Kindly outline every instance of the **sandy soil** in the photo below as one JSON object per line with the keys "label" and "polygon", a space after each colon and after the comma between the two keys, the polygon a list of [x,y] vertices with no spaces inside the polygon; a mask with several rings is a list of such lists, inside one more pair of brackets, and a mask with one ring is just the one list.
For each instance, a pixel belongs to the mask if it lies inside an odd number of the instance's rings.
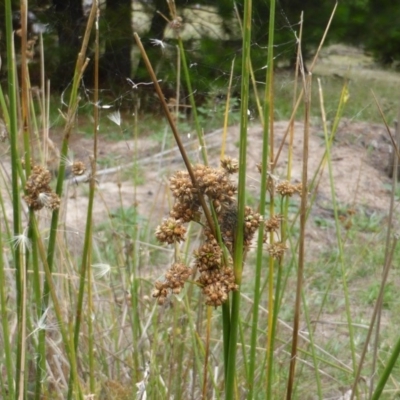
{"label": "sandy soil", "polygon": [[[111,142],[100,139],[99,150],[99,159],[118,154],[119,170],[100,169],[98,176],[98,188],[94,205],[94,224],[98,224],[106,219],[109,213],[120,207],[137,207],[139,214],[156,226],[168,212],[168,204],[167,181],[169,176],[177,170],[184,167],[176,147],[161,149],[161,145],[147,138],[142,138],[137,141],[137,151],[133,141]],[[331,155],[336,199],[343,209],[363,210],[371,214],[378,212],[383,214],[388,210],[390,194],[388,187],[390,183],[387,170],[391,148],[389,136],[384,126],[366,123],[342,121],[333,144]],[[79,240],[85,227],[88,202],[88,183],[69,180],[66,186],[63,214],[65,218],[65,229]],[[314,205],[308,228],[308,234],[313,247],[322,249],[330,239],[326,237],[325,231],[312,222],[316,216],[327,219],[333,219],[332,199],[327,166],[319,179],[316,201]],[[261,161],[262,128],[259,124],[249,127],[247,160],[248,170],[247,185],[255,200],[259,196],[258,189],[260,177],[255,166]],[[324,153],[324,138],[322,126],[314,123],[310,128],[308,169],[309,183],[316,172]],[[302,123],[295,122],[294,135],[292,180],[300,182],[302,173],[303,143],[304,127]],[[217,167],[221,145],[221,129],[206,135],[207,149],[211,164]],[[77,158],[87,162],[92,146],[91,140],[83,138],[71,141],[71,149]],[[239,128],[235,126],[228,129],[226,154],[232,157],[238,157],[237,143],[239,138]],[[273,174],[279,179],[285,179],[287,164],[288,137],[287,136]],[[275,155],[288,129],[288,121],[279,121],[274,124]],[[186,148],[189,152],[194,163],[201,162],[198,141],[184,138]],[[139,170],[139,185],[134,186],[132,163],[136,153]],[[11,218],[11,202],[8,196],[3,196]],[[50,217],[50,213],[44,209],[40,213],[44,221]],[[5,160],[2,165],[9,171],[9,163]]]}
{"label": "sandy soil", "polygon": [[[99,170],[98,187],[94,204],[94,223],[98,224],[106,219],[108,214],[120,207],[137,207],[139,214],[156,226],[168,212],[167,180],[170,175],[183,166],[176,147],[161,150],[159,145],[147,139],[138,139],[137,161],[141,183],[134,188],[131,165],[135,154],[135,145],[133,141],[117,142],[100,141],[100,157],[105,157],[109,154],[119,154],[120,170]],[[388,210],[390,194],[388,188],[390,181],[386,171],[391,147],[388,134],[383,126],[359,122],[353,123],[342,121],[336,136],[332,149],[332,164],[336,199],[342,209],[363,210],[368,213],[384,213]],[[323,249],[332,238],[326,237],[326,232],[318,227],[312,220],[317,216],[326,219],[333,219],[333,211],[331,191],[327,166],[319,177],[317,195],[308,227],[308,235],[313,248]],[[69,181],[64,206],[66,229],[80,237],[84,229],[88,198],[88,183]],[[258,187],[260,178],[255,165],[261,161],[262,126],[258,125],[249,127],[247,161],[248,169],[247,186],[255,199],[259,198]],[[322,126],[315,124],[310,129],[308,170],[309,183],[316,172],[324,154],[324,139]],[[294,135],[292,181],[300,182],[302,173],[303,143],[304,127],[302,123],[295,123]],[[206,135],[207,148],[211,165],[218,165],[219,153],[221,146],[221,129]],[[239,136],[239,127],[231,127],[228,132],[226,154],[238,158],[237,144]],[[288,138],[286,138],[274,174],[278,179],[285,179],[287,163]],[[91,145],[89,140],[81,139],[70,144],[77,157],[86,159]],[[281,121],[274,124],[275,155],[288,128],[288,121]],[[198,141],[185,139],[185,146],[191,155],[193,162],[201,162]]]}

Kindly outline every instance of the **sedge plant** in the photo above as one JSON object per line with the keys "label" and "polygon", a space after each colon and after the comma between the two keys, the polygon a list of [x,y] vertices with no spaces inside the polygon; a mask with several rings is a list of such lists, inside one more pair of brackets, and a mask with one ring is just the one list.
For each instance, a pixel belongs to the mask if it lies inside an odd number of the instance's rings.
{"label": "sedge plant", "polygon": [[[302,398],[312,393],[317,398],[325,398],[340,382],[357,398],[361,393],[359,376],[371,358],[366,350],[358,362],[359,345],[355,329],[365,329],[363,323],[354,322],[352,275],[348,271],[346,252],[351,245],[350,236],[343,235],[333,175],[332,151],[344,106],[349,100],[347,83],[343,89],[331,128],[325,114],[321,83],[320,94],[324,151],[316,171],[309,181],[307,173],[307,141],[311,128],[310,107],[311,79],[302,68],[300,31],[298,39],[298,74],[294,85],[293,111],[281,143],[276,143],[274,114],[274,57],[275,3],[271,0],[270,5],[266,84],[264,93],[259,152],[259,180],[255,195],[250,191],[248,150],[250,122],[248,113],[251,78],[254,90],[257,84],[251,64],[252,1],[244,1],[243,12],[240,129],[238,144],[239,160],[227,156],[230,138],[228,129],[229,95],[225,109],[225,129],[222,133],[219,166],[214,166],[208,137],[203,135],[202,122],[196,112],[192,79],[180,30],[183,22],[171,1],[169,25],[175,30],[178,47],[177,70],[182,69],[182,82],[177,82],[177,92],[184,84],[189,94],[201,163],[194,163],[181,136],[139,37],[135,37],[185,165],[168,174],[167,186],[157,190],[148,216],[139,216],[139,169],[134,167],[132,205],[125,207],[123,174],[116,178],[118,210],[110,209],[95,178],[101,113],[99,103],[98,61],[100,57],[99,10],[94,2],[78,60],[62,137],[59,171],[55,186],[46,164],[51,145],[46,139],[40,149],[33,148],[31,138],[45,137],[48,126],[49,88],[43,77],[39,97],[32,96],[28,62],[22,58],[21,83],[17,78],[17,65],[10,19],[10,1],[6,2],[9,29],[7,35],[9,85],[6,93],[0,92],[2,115],[10,134],[11,178],[2,168],[2,177],[7,187],[0,194],[0,210],[6,216],[6,203],[10,197],[13,208],[13,221],[2,218],[0,237],[0,281],[14,283],[0,288],[4,373],[0,388],[3,398],[145,398],[153,399],[164,398]],[[65,169],[72,168],[78,175],[83,173],[83,166],[69,159],[68,149],[74,125],[78,123],[80,80],[87,64],[86,54],[92,23],[95,27],[95,82],[93,94],[93,157],[89,167],[87,201],[82,239],[76,247],[69,245],[61,209],[67,200]],[[337,247],[339,251],[312,270],[307,258],[306,233],[325,167],[328,171]],[[338,293],[344,298],[344,321],[326,321],[345,330],[347,340],[342,354],[336,355],[317,327],[332,298]],[[297,138],[294,120],[302,100],[304,104],[303,175],[298,182],[292,183],[292,168],[297,161],[293,154]],[[400,346],[395,339],[390,357],[382,365],[377,361],[377,386],[370,389],[372,399],[382,396],[396,365]],[[138,166],[141,116],[135,108],[133,165]],[[107,212],[107,221],[97,225],[94,219],[94,207],[99,197]],[[385,275],[396,256],[396,240],[388,241]],[[143,220],[159,220],[164,204],[169,206],[169,215],[156,229],[155,239],[151,224]],[[289,144],[287,169],[283,172],[279,167],[287,137]],[[387,276],[382,281],[374,316],[378,311]],[[120,127],[122,118],[118,110],[109,117]],[[52,217],[49,226],[40,209],[47,209]],[[169,265],[164,275],[155,266]],[[22,1],[22,16],[26,15],[28,5]],[[303,83],[302,90],[297,90],[297,78]],[[367,342],[375,329],[372,321]],[[260,111],[259,93],[254,93]],[[231,71],[228,94],[234,77]]]}

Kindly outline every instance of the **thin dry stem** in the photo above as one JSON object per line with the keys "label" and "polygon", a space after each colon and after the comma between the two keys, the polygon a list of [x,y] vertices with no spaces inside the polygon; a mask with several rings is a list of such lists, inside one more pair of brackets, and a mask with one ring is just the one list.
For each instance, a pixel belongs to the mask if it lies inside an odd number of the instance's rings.
{"label": "thin dry stem", "polygon": [[304,91],[305,95],[305,115],[303,147],[303,159],[302,182],[304,183],[302,186],[300,213],[300,230],[299,245],[298,266],[297,275],[296,296],[294,317],[292,347],[287,392],[286,396],[287,400],[291,400],[294,382],[297,352],[298,334],[300,321],[301,301],[301,295],[303,284],[303,276],[305,256],[305,231],[307,216],[307,202],[308,192],[307,188],[308,174],[308,146],[309,134],[310,110],[311,74],[306,81],[303,73],[303,79],[305,83]]}
{"label": "thin dry stem", "polygon": [[[174,136],[175,140],[180,151],[181,155],[192,181],[194,187],[197,188],[198,187],[194,173],[191,164],[179,135],[176,125],[172,116],[170,112],[166,101],[161,88],[159,84],[156,76],[146,52],[137,33],[135,31],[134,37],[139,48],[147,69],[152,80],[157,94]],[[212,232],[213,236],[216,237],[215,229],[212,217],[210,212],[205,201],[204,197],[200,192],[199,199],[208,223]]]}

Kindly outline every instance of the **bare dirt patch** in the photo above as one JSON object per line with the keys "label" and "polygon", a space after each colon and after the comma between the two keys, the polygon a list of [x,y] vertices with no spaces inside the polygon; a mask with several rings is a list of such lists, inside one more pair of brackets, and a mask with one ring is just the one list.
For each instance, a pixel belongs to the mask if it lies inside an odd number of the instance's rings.
{"label": "bare dirt patch", "polygon": [[[147,138],[140,138],[136,143],[132,140],[115,142],[99,139],[99,162],[111,155],[120,167],[109,169],[99,167],[97,179],[98,183],[94,202],[93,219],[94,226],[100,224],[119,208],[136,207],[139,214],[153,226],[157,225],[167,215],[171,201],[166,184],[169,176],[177,170],[185,168],[176,147],[162,148],[160,144]],[[360,122],[351,122],[344,120],[340,125],[333,144],[331,153],[336,200],[342,209],[362,210],[371,215],[378,213],[385,214],[389,206],[390,193],[388,189],[390,182],[387,172],[391,146],[388,133],[383,125]],[[307,231],[310,252],[323,251],[327,245],[334,245],[335,239],[331,234],[313,222],[315,218],[322,218],[329,221],[334,219],[331,190],[328,173],[326,165],[323,173],[316,178],[319,180],[316,198]],[[65,231],[73,233],[72,238],[80,241],[85,227],[88,202],[88,184],[69,179],[66,186],[62,212],[65,219]],[[253,125],[248,130],[247,181],[248,190],[256,205],[259,197],[258,189],[260,176],[255,165],[261,161],[262,129],[261,125]],[[316,172],[325,152],[325,142],[322,126],[316,123],[311,126],[309,141],[309,183]],[[294,128],[292,180],[300,183],[302,170],[304,125],[296,121]],[[216,167],[219,163],[222,135],[221,129],[206,135],[207,149],[211,164]],[[92,150],[92,143],[91,139],[75,137],[71,142],[71,150],[76,157],[87,162]],[[238,157],[239,126],[232,126],[228,131],[226,154],[232,157]],[[286,174],[288,155],[288,137],[286,137],[274,174],[279,179],[286,179]],[[275,156],[288,128],[287,120],[274,123]],[[201,162],[198,140],[183,139],[193,163]],[[12,215],[12,203],[3,186],[3,196],[10,220]],[[45,222],[51,215],[44,209],[39,213]],[[9,174],[10,165],[6,158],[2,163]],[[136,165],[137,181],[135,186],[134,164]]]}
{"label": "bare dirt patch", "polygon": [[[160,151],[160,145],[149,143],[148,139],[139,139],[136,151],[134,142],[104,142],[100,144],[100,159],[105,153],[119,154],[121,162],[119,170],[100,170],[94,210],[94,223],[98,224],[106,218],[109,212],[121,207],[137,207],[139,214],[155,225],[168,213],[168,196],[166,188],[167,179],[174,171],[184,168],[178,150],[174,147]],[[332,164],[336,199],[343,208],[363,209],[370,213],[374,212],[385,213],[389,205],[390,194],[388,188],[390,181],[386,171],[390,150],[390,142],[384,126],[366,123],[342,121],[332,147]],[[66,229],[82,233],[85,223],[88,190],[85,183],[74,184],[70,182],[67,198]],[[262,128],[259,124],[249,127],[247,164],[248,168],[248,189],[256,201],[259,197],[258,189],[260,178],[256,166],[261,160]],[[311,219],[317,215],[333,219],[332,195],[326,166],[322,175],[318,175],[319,181],[316,200]],[[314,125],[310,129],[308,166],[310,182],[316,172],[325,152],[325,147],[322,126]],[[304,127],[302,123],[295,123],[293,157],[292,180],[300,182],[302,169],[303,137]],[[221,145],[221,129],[206,135],[207,148],[211,165],[218,165]],[[228,133],[226,154],[238,158],[239,127],[230,127]],[[310,221],[308,234],[313,247],[323,248],[328,240],[318,227]],[[287,137],[274,173],[278,179],[286,179],[288,139]],[[282,121],[274,124],[275,148],[276,153],[288,127],[288,122]],[[194,163],[201,161],[198,142],[186,140],[186,146]],[[136,162],[139,169],[140,181],[135,187],[133,180],[132,163]],[[79,149],[87,146],[83,140],[72,143],[79,155]],[[137,150],[137,160],[132,159]]]}

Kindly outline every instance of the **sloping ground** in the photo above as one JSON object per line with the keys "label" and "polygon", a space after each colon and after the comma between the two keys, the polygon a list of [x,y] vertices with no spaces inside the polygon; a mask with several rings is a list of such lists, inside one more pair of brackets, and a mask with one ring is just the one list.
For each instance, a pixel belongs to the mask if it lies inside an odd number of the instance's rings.
{"label": "sloping ground", "polygon": [[361,77],[370,81],[390,82],[394,84],[400,84],[400,74],[393,71],[383,70],[380,66],[376,64],[372,58],[366,55],[362,49],[359,49],[349,46],[338,44],[336,45],[332,45],[322,50],[318,62],[315,67],[314,72],[321,75],[330,75],[335,74],[336,76],[345,77],[351,79],[357,79]]}
{"label": "sloping ground", "polygon": [[[96,225],[106,218],[108,213],[120,207],[137,207],[139,214],[156,226],[168,212],[167,178],[176,171],[184,167],[176,147],[159,152],[159,145],[152,149],[148,139],[138,139],[138,186],[133,186],[133,170],[131,165],[135,150],[133,142],[104,143],[100,145],[101,151],[120,155],[121,163],[120,171],[103,170],[98,173],[98,190],[94,204],[94,221]],[[385,170],[388,164],[390,149],[389,137],[383,126],[364,123],[351,123],[343,121],[340,126],[333,145],[331,155],[336,199],[343,208],[363,209],[370,213],[376,212],[383,213],[388,209],[389,201],[388,185],[390,181]],[[86,183],[75,184],[71,180],[68,191],[65,214],[67,231],[83,232],[88,200]],[[248,190],[253,195],[255,205],[258,198],[259,176],[256,166],[261,160],[262,126],[254,125],[248,131]],[[319,216],[333,219],[333,211],[329,178],[326,165],[322,174],[318,176],[319,182],[312,217]],[[309,142],[309,183],[313,177],[324,155],[325,148],[322,126],[311,126]],[[296,123],[294,136],[292,180],[299,182],[301,178],[304,127],[302,123]],[[221,142],[221,129],[206,135],[207,148],[211,165],[218,165]],[[239,138],[239,127],[231,127],[228,132],[226,154],[232,157],[238,157],[237,143]],[[322,247],[326,245],[325,233],[310,221],[308,233],[314,247]],[[288,145],[287,137],[274,173],[278,179],[285,179]],[[276,153],[288,127],[288,122],[282,121],[274,124],[275,148]],[[199,147],[197,141],[186,140],[186,147],[195,163],[200,161]],[[81,141],[72,145],[78,150],[86,147]]]}
{"label": "sloping ground", "polygon": [[[111,156],[120,163],[120,167],[112,169],[99,169],[98,180],[98,188],[94,204],[93,218],[96,225],[106,220],[109,213],[113,213],[119,208],[137,207],[138,214],[155,226],[168,214],[169,197],[166,184],[168,179],[175,171],[184,168],[177,147],[161,149],[161,145],[146,138],[138,139],[137,145],[132,141],[111,142],[99,140],[99,161]],[[382,125],[342,121],[335,138],[331,153],[336,200],[345,213],[347,209],[362,210],[369,215],[376,213],[386,213],[389,205],[389,179],[386,171],[391,147],[388,134]],[[65,219],[65,229],[73,241],[80,244],[85,226],[88,201],[88,183],[68,179],[65,191],[65,198],[62,204],[62,214]],[[319,180],[316,198],[307,231],[311,248],[322,250],[333,238],[312,222],[316,218],[333,219],[333,212],[331,190],[326,164],[323,173],[316,178]],[[248,169],[247,187],[255,205],[258,200],[259,175],[256,166],[261,160],[262,127],[258,124],[249,128],[247,165]],[[316,124],[311,127],[309,141],[309,184],[314,176],[323,157],[325,149],[322,126]],[[299,182],[301,178],[304,125],[295,122],[293,154],[292,180]],[[220,129],[206,135],[207,149],[212,166],[217,166],[219,162],[222,134]],[[71,143],[71,149],[76,157],[88,163],[88,155],[91,151],[92,145],[90,139],[76,138]],[[232,157],[238,157],[239,126],[229,127],[227,141],[226,154]],[[288,138],[287,136],[273,174],[278,179],[286,179]],[[274,124],[275,150],[276,154],[288,128],[288,121],[281,121]],[[185,139],[185,145],[194,163],[201,162],[198,141]],[[12,216],[12,206],[3,181],[3,197],[10,221]],[[50,212],[42,210],[40,214],[44,227],[49,225]],[[8,175],[11,169],[6,157],[3,165]],[[137,155],[136,179],[134,173],[135,154]]]}

